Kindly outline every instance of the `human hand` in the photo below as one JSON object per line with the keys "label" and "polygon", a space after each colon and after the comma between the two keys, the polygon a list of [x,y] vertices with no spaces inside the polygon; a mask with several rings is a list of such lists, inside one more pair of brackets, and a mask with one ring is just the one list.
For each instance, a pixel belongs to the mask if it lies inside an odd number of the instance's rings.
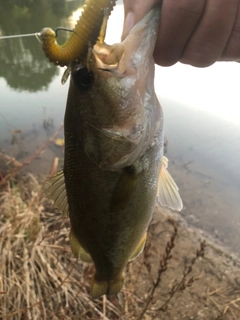
{"label": "human hand", "polygon": [[[236,61],[240,60],[240,0],[163,0],[162,7],[159,31],[154,54],[156,63],[163,66],[169,66],[174,64],[178,61],[198,67],[205,67],[210,65],[219,60],[232,61]],[[125,23],[122,38],[126,36],[137,22],[141,20],[144,16],[159,0],[124,0],[125,16]]]}

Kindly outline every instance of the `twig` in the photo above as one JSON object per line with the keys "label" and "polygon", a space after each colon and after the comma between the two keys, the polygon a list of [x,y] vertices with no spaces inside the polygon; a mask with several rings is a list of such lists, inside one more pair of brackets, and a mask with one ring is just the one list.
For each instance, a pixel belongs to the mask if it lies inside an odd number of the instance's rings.
{"label": "twig", "polygon": [[174,244],[175,239],[177,235],[178,230],[176,225],[174,222],[173,225],[174,230],[169,242],[167,242],[165,249],[165,253],[160,261],[159,266],[157,277],[157,278],[154,282],[153,280],[153,285],[147,301],[143,309],[139,318],[139,320],[143,319],[145,313],[153,299],[156,288],[159,286],[161,280],[162,274],[166,271],[168,266],[168,262],[172,257],[171,252],[175,245]]}
{"label": "twig", "polygon": [[1,152],[0,153],[0,157],[2,157],[9,161],[11,163],[12,163],[17,167],[22,167],[22,163],[15,159],[14,157],[10,156],[7,155]]}
{"label": "twig", "polygon": [[59,157],[55,157],[50,171],[50,176],[52,176],[56,174],[58,166],[59,161]]}
{"label": "twig", "polygon": [[171,301],[176,292],[185,290],[188,287],[192,286],[193,283],[201,278],[201,275],[197,277],[192,277],[188,280],[187,281],[187,276],[192,272],[193,268],[193,267],[196,262],[200,257],[204,257],[205,252],[206,244],[205,240],[200,243],[200,249],[197,250],[195,256],[190,262],[189,266],[185,266],[185,270],[184,270],[182,278],[179,283],[178,283],[174,285],[169,293],[169,297],[162,305],[157,311],[153,318],[151,319],[155,319],[159,312],[164,312],[167,310],[169,302]]}
{"label": "twig", "polygon": [[209,296],[214,295],[212,294],[218,293],[218,292],[223,290],[225,287],[226,286],[223,286],[219,288],[214,290],[214,291],[208,293]]}
{"label": "twig", "polygon": [[106,295],[103,295],[103,320],[106,320]]}
{"label": "twig", "polygon": [[240,297],[230,302],[225,308],[223,312],[223,315],[225,315],[232,304],[234,304],[239,301],[240,301]]}

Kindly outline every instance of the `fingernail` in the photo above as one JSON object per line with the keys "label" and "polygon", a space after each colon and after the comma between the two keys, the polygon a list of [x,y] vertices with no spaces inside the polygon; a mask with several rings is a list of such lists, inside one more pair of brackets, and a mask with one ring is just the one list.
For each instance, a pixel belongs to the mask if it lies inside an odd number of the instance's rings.
{"label": "fingernail", "polygon": [[129,12],[126,17],[124,22],[122,35],[121,40],[125,40],[124,39],[129,33],[133,27],[134,25],[134,14],[133,12]]}

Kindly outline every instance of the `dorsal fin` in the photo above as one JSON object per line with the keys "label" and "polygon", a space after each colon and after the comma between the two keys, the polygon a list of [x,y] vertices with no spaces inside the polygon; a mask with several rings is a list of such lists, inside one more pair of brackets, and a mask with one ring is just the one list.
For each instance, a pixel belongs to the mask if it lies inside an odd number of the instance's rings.
{"label": "dorsal fin", "polygon": [[54,201],[54,207],[56,207],[63,215],[64,216],[68,216],[69,212],[67,195],[65,185],[65,180],[63,170],[61,170],[51,178],[47,181],[46,181],[44,190],[47,195],[50,199]]}
{"label": "dorsal fin", "polygon": [[162,163],[159,175],[158,188],[158,200],[161,206],[166,206],[172,209],[173,210],[181,211],[183,206],[182,200],[179,194],[178,190],[179,190],[176,184],[167,169],[168,165],[168,159],[164,156],[163,155],[162,162]]}

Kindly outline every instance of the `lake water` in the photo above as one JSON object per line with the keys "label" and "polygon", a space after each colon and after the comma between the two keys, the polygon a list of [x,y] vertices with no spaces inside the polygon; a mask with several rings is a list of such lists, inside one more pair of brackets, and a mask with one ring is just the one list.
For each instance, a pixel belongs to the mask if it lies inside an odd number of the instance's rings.
{"label": "lake water", "polygon": [[[169,168],[180,189],[184,204],[183,216],[189,223],[206,231],[239,255],[240,229],[240,105],[239,83],[240,65],[236,63],[225,63],[221,62],[203,70],[180,64],[166,68],[157,67],[155,84],[157,93],[165,113],[165,135],[168,142],[166,154],[170,161]],[[40,43],[34,37],[0,40],[0,151],[23,161],[45,142],[62,125],[68,89],[68,82],[62,86],[60,81],[64,70],[49,63],[42,52]],[[79,1],[44,1],[32,3],[26,8],[23,1],[13,6],[4,1],[0,0],[0,36],[38,32],[44,27],[49,26],[54,29],[59,26],[72,27],[80,12]],[[62,149],[53,145],[28,166],[27,170],[38,174],[48,172],[56,155],[62,157]],[[123,5],[118,5],[110,18],[107,43],[119,41],[123,17]],[[60,137],[64,136],[62,131]]]}

